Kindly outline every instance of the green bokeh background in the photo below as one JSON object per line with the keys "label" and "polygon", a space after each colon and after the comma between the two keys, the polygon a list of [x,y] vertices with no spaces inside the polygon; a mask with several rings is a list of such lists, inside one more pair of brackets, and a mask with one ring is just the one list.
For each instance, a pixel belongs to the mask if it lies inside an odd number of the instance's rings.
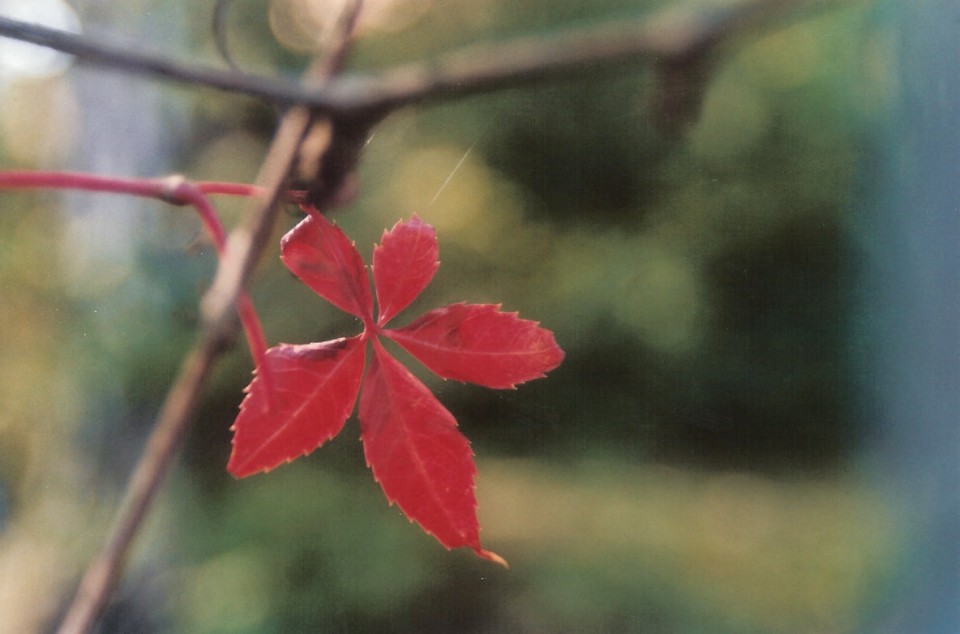
{"label": "green bokeh background", "polygon": [[[498,302],[554,331],[567,360],[547,378],[505,393],[440,381],[413,367],[458,419],[476,452],[483,543],[512,562],[504,571],[465,552],[447,552],[388,504],[363,463],[355,420],[322,450],[268,475],[235,482],[225,471],[232,422],[252,365],[240,346],[219,365],[167,487],[137,544],[127,576],[102,626],[104,632],[492,632],[840,633],[858,631],[881,601],[900,555],[896,516],[860,468],[871,424],[856,415],[856,362],[848,344],[863,237],[857,228],[876,140],[896,85],[889,33],[873,2],[827,2],[724,43],[710,71],[701,111],[679,135],[660,128],[650,106],[660,96],[654,69],[640,65],[399,112],[377,127],[364,152],[357,201],[334,216],[367,259],[382,230],[414,212],[438,228],[442,265],[434,282],[401,319],[451,301]],[[157,203],[74,195],[4,192],[0,194],[0,599],[0,631],[48,628],[105,531],[126,477],[197,325],[197,303],[216,266],[193,216]],[[278,113],[251,100],[75,67],[55,77],[11,80],[0,93],[0,160],[3,168],[78,169],[142,176],[181,172],[195,179],[252,180]],[[553,31],[695,2],[438,1],[370,4],[396,12],[364,31],[349,65],[370,70],[425,57],[471,42]],[[213,2],[75,3],[85,29],[196,61],[218,63],[208,26]],[[242,68],[294,77],[305,62],[311,22],[284,14],[293,3],[237,0],[227,16],[227,42]],[[271,343],[318,341],[356,333],[358,324],[315,296],[280,265],[273,247],[251,288]],[[102,126],[121,130],[130,147],[102,143]],[[245,206],[222,201],[228,225]],[[277,235],[297,221],[291,209]]]}

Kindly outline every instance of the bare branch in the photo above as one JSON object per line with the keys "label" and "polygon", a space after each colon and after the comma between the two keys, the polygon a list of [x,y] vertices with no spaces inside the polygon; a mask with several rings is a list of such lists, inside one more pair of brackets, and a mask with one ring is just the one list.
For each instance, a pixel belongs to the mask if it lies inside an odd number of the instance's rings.
{"label": "bare branch", "polygon": [[[200,338],[186,358],[169,392],[142,454],[128,483],[113,529],[101,551],[86,570],[75,597],[59,629],[58,634],[85,634],[91,630],[105,607],[120,577],[127,553],[152,504],[171,463],[216,361],[232,340],[236,302],[241,297],[247,279],[264,251],[279,207],[277,203],[303,137],[312,121],[309,112],[303,107],[292,109],[283,119],[262,167],[259,182],[268,192],[249,212],[239,228],[230,235],[227,249],[220,262],[214,283],[204,299],[205,319]],[[356,0],[344,10],[339,27],[321,56],[305,73],[305,81],[320,82],[330,77],[338,68],[349,42],[363,0]]]}
{"label": "bare branch", "polygon": [[786,10],[814,2],[809,0],[748,0],[711,8],[687,9],[673,8],[646,18],[617,21],[549,36],[537,36],[475,46],[441,56],[435,60],[420,62],[369,75],[345,74],[318,87],[241,72],[189,65],[158,55],[132,51],[91,38],[0,17],[0,35],[55,49],[76,56],[79,60],[132,73],[238,93],[278,103],[305,105],[315,112],[337,117],[372,118],[413,102],[475,94],[587,71],[618,69],[624,63],[663,62],[691,56],[760,21],[782,15]]}
{"label": "bare branch", "polygon": [[763,20],[783,15],[786,9],[801,5],[804,0],[746,0],[742,2],[709,9],[672,8],[642,19],[617,21],[548,36],[535,36],[473,46],[446,54],[435,60],[413,63],[367,77],[344,74],[327,87],[327,97],[336,107],[385,113],[415,102],[465,96],[555,79],[559,77],[589,73],[622,71],[625,64],[652,63],[659,64],[700,55],[734,34]]}
{"label": "bare branch", "polygon": [[117,520],[102,550],[87,568],[73,601],[58,631],[59,634],[83,634],[90,631],[105,607],[121,573],[130,546],[143,521],[168,470],[193,411],[199,399],[200,389],[206,382],[215,360],[224,348],[224,343],[215,336],[207,335],[200,341],[185,359],[176,380],[169,391],[144,451],[127,486],[117,516]]}
{"label": "bare branch", "polygon": [[[187,64],[159,55],[131,50],[127,47],[107,43],[102,40],[14,20],[0,16],[0,36],[32,43],[72,55],[81,61],[134,74],[201,86],[248,95],[279,103],[289,103],[302,102],[306,92],[297,82],[269,78],[241,72],[220,70],[214,68]],[[322,108],[331,106],[319,97],[316,107]]]}

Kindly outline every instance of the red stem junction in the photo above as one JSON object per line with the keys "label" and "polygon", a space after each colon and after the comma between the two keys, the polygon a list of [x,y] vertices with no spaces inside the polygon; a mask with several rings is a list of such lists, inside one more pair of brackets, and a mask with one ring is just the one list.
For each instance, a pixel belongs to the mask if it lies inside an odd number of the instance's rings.
{"label": "red stem junction", "polygon": [[[181,176],[172,176],[164,178],[136,178],[105,176],[73,172],[16,170],[12,171],[0,171],[0,189],[57,189],[124,194],[160,200],[175,205],[193,207],[214,244],[219,259],[227,248],[227,234],[214,206],[207,195],[224,195],[248,197],[264,196],[264,188],[240,183],[220,182],[191,182]],[[262,327],[249,294],[243,289],[237,299],[237,311],[256,367],[265,369],[266,340]]]}

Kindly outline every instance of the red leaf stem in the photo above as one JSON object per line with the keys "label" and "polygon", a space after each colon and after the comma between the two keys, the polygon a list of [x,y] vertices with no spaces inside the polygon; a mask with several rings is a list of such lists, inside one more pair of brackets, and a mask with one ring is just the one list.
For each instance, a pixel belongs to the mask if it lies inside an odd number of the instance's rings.
{"label": "red leaf stem", "polygon": [[[219,258],[226,246],[226,232],[214,207],[204,193],[244,196],[256,196],[262,194],[262,188],[250,185],[220,182],[192,183],[180,177],[154,178],[141,178],[106,176],[74,172],[13,170],[0,172],[0,189],[58,189],[123,194],[156,199],[178,205],[189,205],[193,207],[214,244]],[[246,335],[251,354],[257,366],[264,366],[266,343],[261,324],[249,295],[244,289],[238,297],[237,311]]]}
{"label": "red leaf stem", "polygon": [[164,192],[170,190],[170,182],[165,179],[152,179],[117,177],[71,172],[14,170],[0,172],[0,189],[63,189],[124,194],[166,200]]}
{"label": "red leaf stem", "polygon": [[[166,199],[172,198],[183,204],[188,204],[193,207],[214,243],[218,258],[222,258],[227,245],[226,231],[214,206],[204,194],[199,185],[181,179],[171,193],[165,193]],[[271,383],[270,371],[266,359],[267,348],[265,335],[251,298],[245,288],[241,289],[237,297],[236,308],[256,367],[261,368],[261,380],[267,384]],[[214,183],[214,189],[224,189],[225,183]],[[269,399],[273,389],[268,389],[266,393]],[[169,181],[166,187],[169,191]]]}
{"label": "red leaf stem", "polygon": [[264,196],[268,193],[265,188],[251,184],[213,181],[199,181],[194,184],[199,191],[206,195],[225,195],[255,198]]}

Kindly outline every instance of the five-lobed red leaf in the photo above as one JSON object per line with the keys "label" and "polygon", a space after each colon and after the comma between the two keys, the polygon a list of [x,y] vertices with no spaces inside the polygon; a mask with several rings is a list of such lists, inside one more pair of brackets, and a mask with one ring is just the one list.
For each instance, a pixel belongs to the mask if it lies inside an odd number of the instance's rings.
{"label": "five-lobed red leaf", "polygon": [[374,342],[374,355],[369,368],[359,406],[362,439],[367,462],[391,503],[397,503],[406,515],[448,548],[468,546],[480,556],[505,565],[505,561],[494,553],[485,550],[480,546],[474,489],[475,468],[469,443],[459,431],[454,418],[422,383],[383,349],[379,342]]}
{"label": "five-lobed red leaf", "polygon": [[228,465],[229,472],[238,477],[269,470],[311,452],[340,431],[355,405],[363,373],[365,345],[358,337],[303,345],[281,344],[268,350],[266,356],[266,368],[259,371],[269,376],[270,384],[256,377],[250,385],[234,425],[233,449]]}
{"label": "five-lobed red leaf", "polygon": [[432,226],[425,223],[415,214],[407,221],[398,221],[390,231],[384,231],[380,245],[373,250],[373,273],[376,289],[379,314],[378,324],[382,326],[410,304],[428,285],[438,268],[438,248],[435,231]]}
{"label": "five-lobed red leaf", "polygon": [[340,229],[318,214],[309,214],[281,239],[281,258],[285,265],[302,281],[323,298],[348,313],[367,321],[372,319],[372,297],[366,268],[360,255],[352,243]]}
{"label": "five-lobed red leaf", "polygon": [[384,331],[385,335],[392,339],[435,373],[444,378],[474,383],[493,388],[513,388],[516,384],[540,377],[560,364],[564,356],[550,331],[542,328],[535,322],[521,319],[514,313],[501,312],[497,305],[460,303],[430,311],[405,327]]}
{"label": "five-lobed red leaf", "polygon": [[[429,283],[439,266],[435,230],[415,216],[385,232],[374,252],[373,273],[380,315],[374,323],[372,295],[362,258],[342,231],[314,210],[281,241],[281,257],[290,270],[322,297],[363,321],[364,333],[353,338],[306,345],[283,344],[267,350],[265,363],[249,387],[234,427],[234,444],[228,468],[238,478],[270,469],[310,452],[340,431],[360,394],[359,415],[366,460],[389,500],[448,548],[467,546],[483,557],[505,565],[503,558],[480,547],[474,490],[475,469],[469,443],[458,430],[455,419],[418,380],[380,345],[379,334],[394,340],[440,376],[497,388],[511,388],[519,383],[542,376],[561,362],[563,353],[548,330],[492,305],[455,304],[429,312],[406,327],[390,330],[383,327],[418,296]],[[375,346],[372,360],[363,379],[367,340]]]}

